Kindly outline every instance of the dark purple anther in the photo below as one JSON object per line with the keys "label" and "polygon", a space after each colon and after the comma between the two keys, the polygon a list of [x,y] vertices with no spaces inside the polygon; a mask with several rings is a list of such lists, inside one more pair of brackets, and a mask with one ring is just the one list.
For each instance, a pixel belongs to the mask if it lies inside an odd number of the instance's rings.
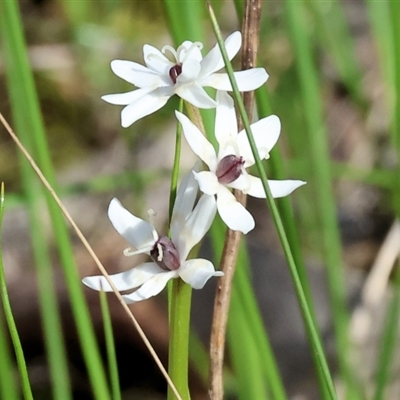
{"label": "dark purple anther", "polygon": [[218,181],[222,184],[228,184],[236,180],[240,176],[242,172],[242,168],[245,162],[242,157],[238,157],[234,155],[228,155],[223,158],[219,163],[217,167],[216,174]]}
{"label": "dark purple anther", "polygon": [[178,77],[182,72],[182,65],[178,64],[175,64],[169,71],[169,75],[174,85],[176,83]]}
{"label": "dark purple anther", "polygon": [[[168,237],[164,236],[160,236],[153,248],[150,252],[150,255],[154,262],[160,267],[165,270],[177,270],[180,266],[180,258],[178,252],[173,243]],[[161,247],[162,253],[160,258],[160,252],[159,247]]]}

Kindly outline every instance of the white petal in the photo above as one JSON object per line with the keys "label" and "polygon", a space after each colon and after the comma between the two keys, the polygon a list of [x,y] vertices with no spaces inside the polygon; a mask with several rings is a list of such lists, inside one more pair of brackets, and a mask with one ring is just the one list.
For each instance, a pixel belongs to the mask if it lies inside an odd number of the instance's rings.
{"label": "white petal", "polygon": [[[171,221],[171,238],[178,238],[186,220],[192,211],[194,206],[198,191],[198,183],[195,178],[192,170],[187,173],[179,186],[176,197],[173,209]],[[193,168],[197,170],[199,162],[198,164],[197,162]]]}
{"label": "white petal", "polygon": [[[154,275],[161,273],[163,270],[153,262],[144,263],[132,269],[117,274],[109,275],[118,291],[123,291],[137,288]],[[108,292],[113,290],[103,275],[86,277],[81,280],[87,286],[95,290],[102,290]]]}
{"label": "white petal", "polygon": [[222,146],[233,137],[235,141],[238,131],[237,126],[236,113],[234,107],[234,103],[232,98],[226,92],[222,91],[218,91],[216,98],[218,104],[216,109],[215,128],[215,136],[220,146],[220,151]]}
{"label": "white petal", "polygon": [[[278,198],[286,196],[292,193],[296,189],[306,184],[306,182],[299,180],[267,180],[273,197]],[[260,198],[264,198],[266,197],[264,189],[262,185],[261,179],[253,176],[249,175],[251,182],[250,190],[247,193],[251,196]]]}
{"label": "white petal", "polygon": [[[251,129],[258,151],[261,160],[265,158],[269,158],[269,153],[277,142],[280,134],[281,124],[279,119],[276,115],[272,115],[256,122],[251,125]],[[240,155],[244,158],[245,162],[244,167],[246,168],[253,165],[255,162],[247,136],[244,130],[238,134],[237,140],[240,151]]]}
{"label": "white petal", "polygon": [[146,94],[136,101],[128,105],[122,110],[121,115],[121,124],[124,128],[128,127],[138,120],[148,115],[149,115],[163,107],[167,102],[170,96],[160,96],[157,91],[153,91],[153,92]]}
{"label": "white petal", "polygon": [[202,171],[198,173],[194,172],[193,173],[194,175],[199,184],[199,187],[202,192],[208,195],[215,195],[218,191],[221,185],[218,181],[218,179],[215,174],[215,173],[208,171]]}
{"label": "white petal", "polygon": [[189,215],[193,209],[197,194],[198,190],[198,184],[193,174],[193,170],[198,166],[196,164],[195,167],[186,174],[183,179],[178,188],[172,214],[172,219],[176,218],[178,214],[185,220]]}
{"label": "white petal", "polygon": [[[202,62],[202,69],[199,78],[203,78],[224,67],[224,62],[218,45],[217,43],[214,47],[204,58]],[[225,41],[225,45],[229,60],[232,60],[233,58],[238,52],[241,46],[242,39],[240,31],[236,31],[229,36]]]}
{"label": "white petal", "polygon": [[216,153],[212,145],[204,136],[196,126],[183,114],[177,111],[175,111],[176,116],[182,126],[185,137],[187,141],[193,152],[201,158],[203,162],[207,164],[210,169],[215,169],[217,165],[217,160]]}
{"label": "white petal", "polygon": [[224,222],[231,230],[240,231],[245,234],[254,228],[255,224],[254,218],[252,216],[246,209],[243,205],[239,203],[231,192],[225,187],[221,185],[220,189],[217,195],[217,205],[218,211],[221,217]]}
{"label": "white petal", "polygon": [[147,94],[153,90],[153,89],[149,87],[147,88],[143,88],[128,92],[115,94],[105,95],[101,97],[103,100],[111,104],[118,105],[127,105],[132,103],[140,99]]}
{"label": "white petal", "polygon": [[251,180],[250,176],[251,177],[246,170],[243,170],[240,176],[234,181],[226,185],[227,186],[231,188],[241,190],[243,193],[248,194],[249,190],[250,190],[252,181]]}
{"label": "white petal", "polygon": [[[195,60],[200,63],[203,58],[199,47],[196,45],[193,46],[193,42],[189,41],[186,41],[182,43],[182,45],[178,47],[179,59],[178,61],[182,64],[186,57],[186,59],[191,59]],[[190,48],[190,52],[187,56],[187,52]],[[180,50],[184,48],[185,50]]]}
{"label": "white petal", "polygon": [[150,86],[154,88],[164,85],[160,75],[138,63],[129,61],[121,60],[113,60],[111,63],[111,67],[113,71],[117,76],[134,85],[140,88]]}
{"label": "white petal", "polygon": [[[268,79],[268,75],[264,68],[253,68],[248,70],[240,71],[234,73],[238,88],[240,92],[254,90],[262,86]],[[232,87],[230,83],[228,75],[225,73],[214,73],[201,81],[202,86],[207,86],[212,87],[218,90],[228,91],[232,91]]]}
{"label": "white petal", "polygon": [[204,109],[215,108],[217,104],[198,83],[197,81],[189,84],[177,85],[175,88],[175,93],[183,99],[187,101],[196,107]]}
{"label": "white petal", "polygon": [[189,284],[195,289],[199,289],[203,288],[206,283],[211,277],[216,276],[222,276],[224,275],[222,271],[215,271],[213,265],[210,261],[202,259],[193,259],[184,262],[181,266],[178,271],[179,275],[185,282]]}
{"label": "white petal", "polygon": [[150,45],[147,44],[143,46],[143,53],[144,61],[147,67],[153,71],[157,73],[166,77],[168,76],[169,70],[174,64],[158,49]]}
{"label": "white petal", "polygon": [[197,77],[200,71],[201,67],[199,62],[193,59],[187,59],[182,65],[182,71],[180,75],[179,75],[177,79],[177,83],[182,84],[188,83],[194,81]]}
{"label": "white petal", "polygon": [[186,260],[187,257],[192,248],[201,240],[210,228],[216,213],[216,202],[214,196],[202,195],[195,208],[186,221],[178,236],[172,236],[172,240],[177,248],[181,261]]}
{"label": "white petal", "polygon": [[122,296],[124,300],[127,304],[130,304],[147,299],[156,295],[160,293],[164,288],[169,280],[175,278],[179,276],[176,271],[163,271],[158,274],[154,275],[147,280],[139,289],[132,293],[127,295]]}
{"label": "white petal", "polygon": [[154,244],[153,229],[149,223],[135,216],[125,209],[117,199],[113,197],[108,209],[108,215],[111,222],[119,234],[135,248],[138,249],[150,246]]}

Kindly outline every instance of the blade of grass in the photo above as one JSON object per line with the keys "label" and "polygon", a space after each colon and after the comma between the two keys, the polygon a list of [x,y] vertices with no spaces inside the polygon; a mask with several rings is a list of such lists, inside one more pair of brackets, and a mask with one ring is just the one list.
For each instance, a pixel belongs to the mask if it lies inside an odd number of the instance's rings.
{"label": "blade of grass", "polygon": [[310,1],[305,0],[304,3],[307,7],[312,12],[316,26],[315,40],[319,42],[326,52],[330,53],[331,60],[336,67],[339,76],[353,99],[362,109],[366,109],[365,99],[361,91],[361,83],[362,75],[356,57],[355,45],[346,22],[342,4],[336,0],[331,0],[329,3]]}
{"label": "blade of grass", "polygon": [[[398,340],[397,336],[399,327],[400,293],[400,274],[397,268],[394,281],[392,298],[387,312],[387,316],[385,326],[383,330],[380,355],[377,369],[376,380],[376,388],[374,400],[384,399],[385,390],[389,380],[390,367],[395,353],[395,348]],[[398,19],[400,11],[400,6],[399,2],[390,2],[391,30],[393,60],[392,69],[394,72],[394,111],[391,123],[392,141],[399,160],[400,154],[400,74],[399,70],[400,64],[400,25]],[[400,216],[400,180],[399,182],[400,164],[398,160],[397,167],[397,178],[393,183],[393,207],[398,219]]]}
{"label": "blade of grass", "polygon": [[[313,317],[314,322],[316,325],[316,319],[311,290],[302,256],[299,236],[294,217],[290,197],[281,198],[277,204],[282,220],[292,251],[301,282]],[[268,165],[274,178],[277,179],[285,179],[282,154],[276,146],[271,153],[270,159],[268,161]],[[257,107],[259,118],[266,117],[272,113],[269,96],[266,87],[256,91],[255,94],[257,102]],[[317,368],[317,374],[322,398],[328,398],[328,394],[325,387],[324,380],[321,370]],[[242,19],[244,0],[235,0],[235,4],[236,10],[240,18]],[[273,398],[277,398],[278,392],[282,396],[283,390],[279,391],[279,383],[276,391],[272,391]],[[279,381],[277,376],[272,382]],[[273,370],[266,375],[271,376]],[[248,307],[248,311],[252,309],[252,307]],[[265,353],[270,353],[271,349]],[[316,358],[313,362],[317,363]],[[257,326],[255,323],[251,326]]]}
{"label": "blade of grass", "polygon": [[[230,345],[230,349],[242,348],[238,350],[241,354],[240,357],[235,355],[239,363],[239,367],[245,366],[252,375],[254,377],[264,383],[263,387],[267,389],[273,400],[283,400],[287,399],[281,376],[275,358],[268,335],[264,328],[264,323],[257,304],[253,289],[251,285],[249,274],[249,269],[250,263],[248,254],[242,244],[238,258],[238,267],[233,282],[232,309],[231,307],[230,319],[232,314],[232,310],[238,309],[238,313],[241,314],[241,319],[235,318],[236,322],[238,319],[244,327],[248,339],[244,341],[251,341],[250,350],[252,345],[256,343],[257,351],[251,355],[246,353],[247,346],[243,346],[243,341],[239,344],[234,345]],[[251,384],[251,380],[238,384],[239,392],[246,393],[246,391]],[[229,321],[228,338],[231,338],[231,329],[234,335],[236,328],[236,324]],[[239,368],[235,369],[239,380],[242,380]],[[267,397],[251,397],[254,398],[269,398]]]}
{"label": "blade of grass", "polygon": [[395,348],[398,343],[398,337],[400,313],[400,275],[397,270],[395,281],[392,289],[393,289],[392,297],[387,312],[386,321],[384,325],[380,348],[380,352],[375,380],[376,388],[373,400],[381,400],[385,399],[385,393],[386,387],[389,381],[389,377],[390,367],[395,354]]}
{"label": "blade of grass", "polygon": [[[33,397],[31,388],[26,364],[22,347],[12,311],[11,305],[9,299],[6,282],[2,258],[0,258],[0,294],[4,311],[5,317],[10,333],[11,338],[14,348],[20,375],[22,390],[25,400],[33,400]],[[4,212],[4,184],[2,182],[0,192],[0,230],[1,232]],[[1,238],[0,236],[0,247],[2,247]]]}
{"label": "blade of grass", "polygon": [[[238,390],[237,397],[242,400],[251,399],[268,399],[267,384],[269,380],[259,379],[260,371],[263,371],[263,366],[259,356],[259,349],[258,344],[251,332],[253,328],[242,322],[246,321],[246,312],[243,306],[241,299],[236,291],[232,291],[231,302],[231,307],[234,312],[229,315],[228,323],[227,338],[230,344],[232,364],[234,368]],[[246,362],[246,360],[251,360],[251,363]],[[246,346],[242,345],[247,342]]]}
{"label": "blade of grass", "polygon": [[[376,44],[379,58],[380,74],[385,85],[385,95],[386,105],[388,109],[389,115],[391,115],[394,100],[395,74],[395,45],[393,41],[394,35],[393,37],[392,17],[397,17],[391,15],[390,4],[396,2],[379,2],[372,0],[367,0],[366,3],[374,40]],[[392,140],[395,140],[394,132],[392,129],[390,132]],[[398,21],[394,24],[398,26]]]}
{"label": "blade of grass", "polygon": [[304,112],[308,127],[308,156],[314,172],[313,181],[317,210],[321,226],[321,238],[325,265],[326,263],[336,342],[336,347],[340,370],[349,398],[358,399],[357,389],[353,381],[348,358],[349,353],[348,330],[348,312],[346,306],[345,282],[343,272],[341,256],[341,244],[331,183],[331,175],[329,163],[329,154],[326,133],[323,121],[320,94],[318,88],[318,77],[312,59],[311,49],[305,32],[305,28],[302,24],[304,20],[303,4],[286,1],[286,12],[294,51],[296,56],[298,72],[304,106]]}
{"label": "blade of grass", "polygon": [[[27,57],[19,11],[16,1],[1,2],[1,25],[4,33],[3,38],[7,56],[7,69],[14,72],[19,81],[18,87],[12,85],[10,89],[13,109],[18,112],[16,123],[21,125],[20,135],[25,136],[24,141],[28,143],[32,140],[42,169],[50,181],[54,184],[55,176],[48,148],[32,75]],[[67,229],[61,213],[50,194],[46,192],[46,198],[53,226],[55,237],[60,254],[74,315],[77,325],[81,345],[89,376],[96,399],[109,399],[107,383],[99,352],[97,347],[95,338],[76,265]]]}
{"label": "blade of grass", "polygon": [[112,399],[115,400],[121,400],[121,394],[119,380],[117,359],[116,358],[115,345],[112,324],[109,307],[108,304],[106,294],[104,291],[100,291],[99,294],[103,323],[108,365],[111,389]]}
{"label": "blade of grass", "polygon": [[308,330],[310,330],[312,338],[312,347],[318,361],[318,368],[322,369],[325,379],[325,383],[332,399],[336,399],[336,395],[335,390],[317,330],[312,318],[308,304],[298,275],[297,270],[284,228],[275,203],[268,185],[266,174],[262,166],[251,131],[249,122],[234,78],[232,66],[229,61],[219,29],[211,8],[209,4],[209,10],[214,30],[217,38],[233,90],[235,101],[238,107],[253,154],[256,161],[256,165],[260,175],[266,195],[266,202],[271,211],[281,242],[289,267],[304,320]]}
{"label": "blade of grass", "polygon": [[[20,398],[19,390],[18,390],[14,375],[14,367],[10,352],[7,330],[3,318],[3,313],[0,313],[0,352],[1,356],[0,371],[0,398],[4,399],[15,400]],[[2,228],[4,209],[4,196],[0,194],[0,271],[0,287],[4,286],[3,285],[4,271],[1,240],[2,236]],[[1,303],[3,308],[3,300]],[[2,184],[2,191],[3,189],[3,182]]]}

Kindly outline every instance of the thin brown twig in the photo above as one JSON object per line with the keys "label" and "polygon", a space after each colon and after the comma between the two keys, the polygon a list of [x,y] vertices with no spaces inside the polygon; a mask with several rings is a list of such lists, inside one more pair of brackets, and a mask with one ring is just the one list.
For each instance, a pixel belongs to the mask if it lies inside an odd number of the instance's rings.
{"label": "thin brown twig", "polygon": [[[210,380],[209,395],[211,400],[222,400],[224,392],[223,387],[223,370],[226,328],[230,303],[233,278],[235,270],[241,237],[241,233],[238,231],[227,230],[220,268],[225,274],[218,282],[214,306],[214,310],[210,343]],[[254,68],[256,62],[258,47],[259,30],[261,13],[261,0],[246,0],[245,12],[242,25],[243,38],[244,38],[242,50],[242,69]],[[252,120],[254,101],[254,92],[247,92],[243,94],[244,104],[250,121]],[[235,189],[234,194],[237,200],[245,206],[246,202],[246,195],[241,191]],[[242,122],[238,116],[238,122],[239,130],[242,130]]]}
{"label": "thin brown twig", "polygon": [[48,181],[43,174],[40,169],[27,150],[20,141],[2,114],[0,112],[0,120],[14,141],[34,170],[61,210],[67,220],[70,224],[96,264],[101,272],[104,276],[111,287],[114,293],[136,329],[164,377],[178,399],[182,400],[182,399],[157,354],[143,330],[130,309],[115,286],[106,270],[85,237],[60,199]]}

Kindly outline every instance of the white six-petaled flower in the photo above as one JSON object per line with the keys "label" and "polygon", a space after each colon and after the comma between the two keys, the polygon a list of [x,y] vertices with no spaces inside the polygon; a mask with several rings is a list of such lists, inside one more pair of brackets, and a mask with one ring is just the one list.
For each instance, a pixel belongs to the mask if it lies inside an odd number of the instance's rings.
{"label": "white six-petaled flower", "polygon": [[[216,103],[206,92],[202,87],[210,87],[220,90],[232,90],[227,73],[214,73],[224,67],[224,63],[218,44],[203,58],[201,52],[203,45],[199,42],[186,41],[176,50],[169,46],[164,46],[161,51],[150,45],[144,45],[143,50],[145,66],[130,61],[120,60],[111,61],[111,68],[116,75],[139,88],[126,93],[106,95],[101,98],[112,104],[127,106],[121,111],[121,122],[123,127],[128,127],[136,121],[156,111],[164,106],[170,97],[176,94],[196,107],[201,108],[216,108]],[[240,91],[250,91],[256,89],[266,82],[268,75],[264,68],[253,68],[245,71],[235,72],[235,77]],[[225,41],[226,49],[230,60],[237,54],[241,46],[242,38],[240,32],[234,32]],[[168,51],[172,54],[173,62],[164,55]]]}
{"label": "white six-petaled flower", "polygon": [[[230,229],[247,233],[255,227],[254,219],[243,205],[239,203],[228,188],[238,189],[251,196],[262,198],[266,197],[260,178],[248,174],[246,168],[252,166],[255,162],[246,134],[244,130],[238,133],[235,110],[232,98],[225,92],[218,92],[215,126],[215,136],[219,146],[218,153],[197,127],[183,114],[177,111],[175,112],[178,119],[182,125],[185,138],[195,154],[208,166],[209,171],[193,172],[203,193],[217,196],[217,209],[222,219]],[[273,115],[262,119],[252,124],[251,128],[258,151],[260,159],[269,158],[269,153],[278,140],[280,132],[280,121],[277,116]],[[274,199],[285,196],[306,183],[299,180],[267,180]]]}
{"label": "white six-petaled flower", "polygon": [[[122,295],[127,304],[147,299],[160,293],[170,279],[179,277],[196,289],[201,289],[212,276],[222,276],[223,272],[215,271],[213,264],[209,261],[204,259],[186,259],[190,251],[204,236],[209,229],[216,214],[216,205],[214,196],[202,195],[195,207],[195,202],[198,190],[198,185],[191,172],[185,176],[178,190],[171,221],[171,239],[165,236],[159,236],[152,224],[145,221],[133,215],[123,207],[116,198],[111,201],[108,212],[109,217],[114,227],[136,250],[126,249],[124,253],[128,256],[141,253],[149,254],[154,262],[147,262],[127,271],[109,276],[119,292],[139,288],[130,294]],[[113,291],[104,276],[85,277],[82,281],[85,285],[96,290]]]}

